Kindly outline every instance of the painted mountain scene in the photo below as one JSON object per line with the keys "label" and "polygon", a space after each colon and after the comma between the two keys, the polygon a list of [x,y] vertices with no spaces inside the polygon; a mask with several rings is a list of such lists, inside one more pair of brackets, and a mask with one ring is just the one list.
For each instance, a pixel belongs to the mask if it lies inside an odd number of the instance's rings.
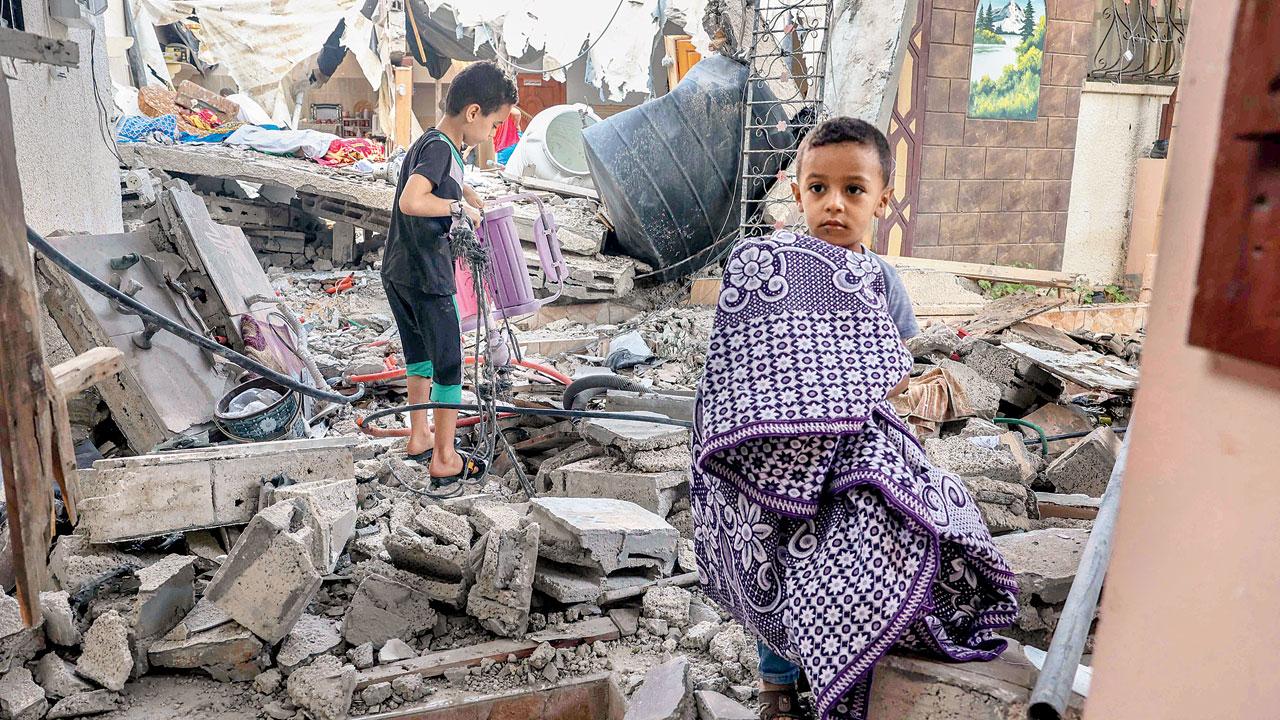
{"label": "painted mountain scene", "polygon": [[980,0],[976,14],[973,52],[971,65],[968,116],[973,118],[1019,120],[1037,120],[1046,22],[1045,0]]}

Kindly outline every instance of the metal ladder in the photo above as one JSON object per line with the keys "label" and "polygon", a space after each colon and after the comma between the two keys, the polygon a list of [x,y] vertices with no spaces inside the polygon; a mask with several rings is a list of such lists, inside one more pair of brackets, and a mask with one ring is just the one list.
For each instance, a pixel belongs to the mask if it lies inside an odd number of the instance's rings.
{"label": "metal ladder", "polygon": [[789,166],[798,140],[825,118],[825,77],[832,16],[832,0],[753,0],[751,32],[743,41],[743,57],[749,68],[744,110],[741,167],[740,228],[743,236],[760,236],[790,223],[786,220],[770,221],[768,217],[783,217],[790,199],[761,200],[775,183],[786,179],[786,172],[777,168]]}

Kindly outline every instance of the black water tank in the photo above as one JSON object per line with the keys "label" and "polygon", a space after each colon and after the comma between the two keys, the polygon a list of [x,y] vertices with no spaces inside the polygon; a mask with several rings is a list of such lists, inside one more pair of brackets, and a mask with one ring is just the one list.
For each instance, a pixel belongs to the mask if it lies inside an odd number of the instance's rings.
{"label": "black water tank", "polygon": [[[673,91],[585,128],[584,137],[591,175],[625,252],[653,266],[661,280],[671,280],[693,273],[713,258],[715,249],[737,236],[747,66],[731,58],[717,54],[699,61]],[[774,180],[774,175],[789,162],[796,140],[780,107],[767,89],[761,82],[754,91],[753,150],[783,150],[758,157],[767,158],[746,192],[752,201],[762,199]]]}

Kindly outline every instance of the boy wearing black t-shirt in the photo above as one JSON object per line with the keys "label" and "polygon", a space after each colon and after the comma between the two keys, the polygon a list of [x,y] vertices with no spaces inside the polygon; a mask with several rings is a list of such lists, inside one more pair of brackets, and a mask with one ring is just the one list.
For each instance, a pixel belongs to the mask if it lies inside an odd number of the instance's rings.
{"label": "boy wearing black t-shirt", "polygon": [[[463,180],[463,147],[472,147],[492,137],[518,100],[516,87],[511,78],[492,62],[477,62],[456,75],[445,99],[445,118],[411,145],[402,164],[382,268],[382,280],[400,335],[406,365],[409,403],[459,403],[461,399],[462,361],[460,325],[455,297],[454,259],[447,236],[454,219],[465,216],[478,227],[482,200]],[[457,410],[434,410],[434,434],[425,411],[410,412],[409,458],[428,464],[434,484],[445,484],[483,472],[477,464],[462,457],[455,448]]]}

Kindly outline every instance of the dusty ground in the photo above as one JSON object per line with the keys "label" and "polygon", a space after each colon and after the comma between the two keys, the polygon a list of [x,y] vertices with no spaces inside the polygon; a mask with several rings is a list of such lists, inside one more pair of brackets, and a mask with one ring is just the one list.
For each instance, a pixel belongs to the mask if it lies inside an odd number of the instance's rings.
{"label": "dusty ground", "polygon": [[103,720],[175,720],[179,718],[197,718],[201,720],[255,720],[261,715],[248,684],[229,684],[195,676],[149,675],[127,685],[123,693],[125,704],[122,710],[99,716]]}

